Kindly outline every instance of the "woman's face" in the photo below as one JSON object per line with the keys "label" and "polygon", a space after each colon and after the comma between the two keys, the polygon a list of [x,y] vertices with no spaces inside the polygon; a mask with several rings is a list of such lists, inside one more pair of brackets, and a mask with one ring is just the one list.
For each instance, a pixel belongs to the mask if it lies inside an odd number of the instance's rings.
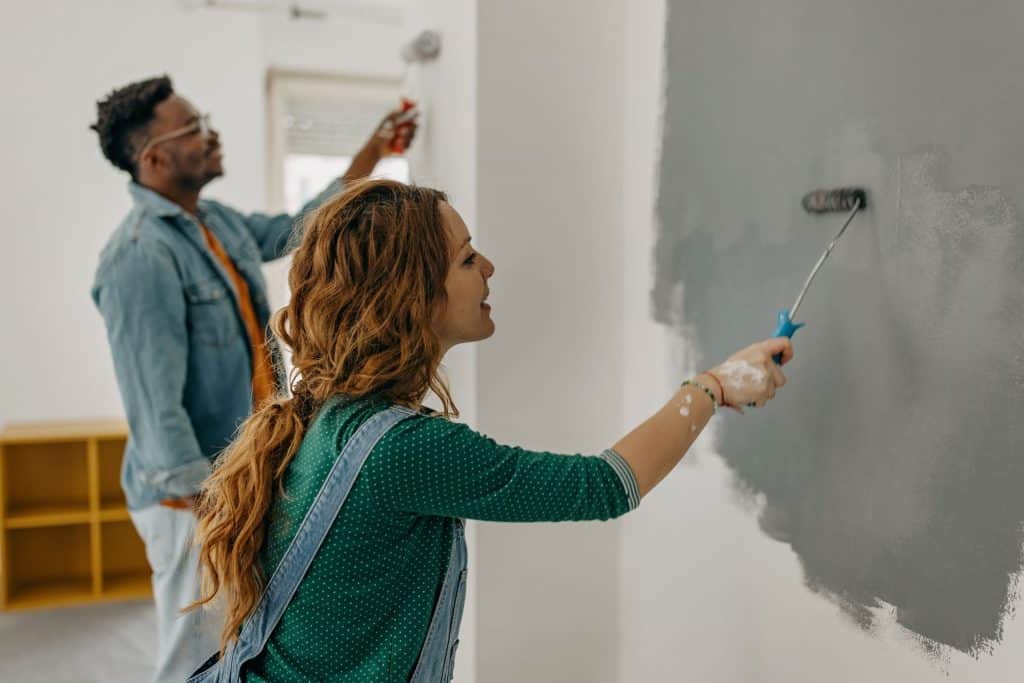
{"label": "woman's face", "polygon": [[451,258],[445,285],[448,302],[435,326],[445,350],[457,344],[485,339],[494,333],[495,325],[491,318],[491,307],[485,301],[489,293],[488,281],[494,273],[494,265],[471,245],[469,231],[461,217],[447,202],[441,202],[440,211],[448,233]]}

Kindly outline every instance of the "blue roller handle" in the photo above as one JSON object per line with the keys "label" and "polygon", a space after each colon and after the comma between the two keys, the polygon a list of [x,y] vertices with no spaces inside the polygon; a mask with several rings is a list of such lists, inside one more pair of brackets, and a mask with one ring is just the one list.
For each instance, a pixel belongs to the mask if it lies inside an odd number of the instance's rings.
{"label": "blue roller handle", "polygon": [[[794,323],[790,317],[789,311],[784,309],[779,311],[777,318],[777,327],[774,333],[773,337],[784,337],[791,338],[796,331],[805,326],[805,323]],[[780,353],[772,357],[776,364],[781,364],[782,354]]]}

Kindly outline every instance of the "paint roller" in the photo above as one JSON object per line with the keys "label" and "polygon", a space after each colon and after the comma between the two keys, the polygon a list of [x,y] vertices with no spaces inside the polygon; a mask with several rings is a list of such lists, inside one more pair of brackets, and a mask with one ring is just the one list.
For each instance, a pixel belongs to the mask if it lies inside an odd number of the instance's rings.
{"label": "paint roller", "polygon": [[[438,32],[430,30],[423,30],[401,49],[400,54],[404,62],[410,67],[414,64],[427,62],[435,59],[439,56],[441,49],[441,38]],[[410,96],[402,96],[400,102],[400,109],[401,115],[395,122],[395,128],[391,144],[391,151],[397,154],[402,154],[405,150],[404,137],[403,132],[413,125],[413,121],[419,113],[416,100]]]}
{"label": "paint roller", "polygon": [[[858,212],[867,207],[867,193],[865,189],[857,187],[846,187],[842,188],[816,190],[804,196],[801,203],[805,211],[814,214],[827,214],[841,212],[850,212],[838,233],[825,250],[808,276],[792,307],[779,311],[777,318],[777,326],[773,336],[791,338],[796,331],[805,326],[805,323],[794,323],[793,320],[815,277]],[[773,357],[777,364],[781,362],[781,353]]]}

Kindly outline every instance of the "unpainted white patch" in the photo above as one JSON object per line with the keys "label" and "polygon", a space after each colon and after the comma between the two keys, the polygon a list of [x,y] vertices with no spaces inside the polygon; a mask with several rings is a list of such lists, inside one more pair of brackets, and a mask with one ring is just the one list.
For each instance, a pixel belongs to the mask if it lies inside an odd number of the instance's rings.
{"label": "unpainted white patch", "polygon": [[690,414],[690,410],[688,407],[684,406],[682,407],[681,407],[679,412],[681,416],[688,417]]}
{"label": "unpainted white patch", "polygon": [[692,404],[692,396],[688,394],[684,397],[685,402],[688,404]]}

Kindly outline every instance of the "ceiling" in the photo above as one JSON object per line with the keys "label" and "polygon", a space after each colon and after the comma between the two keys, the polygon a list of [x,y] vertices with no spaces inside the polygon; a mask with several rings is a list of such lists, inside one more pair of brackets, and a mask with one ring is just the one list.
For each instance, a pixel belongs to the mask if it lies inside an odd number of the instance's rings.
{"label": "ceiling", "polygon": [[188,10],[209,10],[289,14],[297,9],[297,19],[315,19],[323,16],[348,18],[383,24],[401,24],[409,0],[178,0],[179,5]]}

